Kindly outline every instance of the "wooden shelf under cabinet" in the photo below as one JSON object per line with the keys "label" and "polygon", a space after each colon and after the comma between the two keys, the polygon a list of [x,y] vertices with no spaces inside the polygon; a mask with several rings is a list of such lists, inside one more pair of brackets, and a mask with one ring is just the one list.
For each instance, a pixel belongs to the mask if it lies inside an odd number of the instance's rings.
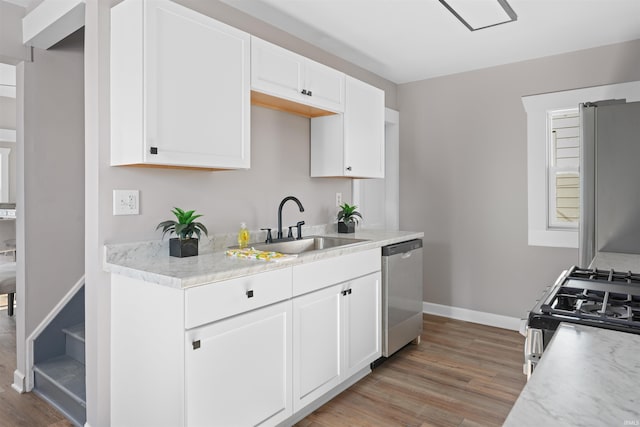
{"label": "wooden shelf under cabinet", "polygon": [[337,113],[301,104],[296,102],[254,91],[251,91],[251,104],[254,105],[281,111],[309,118],[333,115]]}

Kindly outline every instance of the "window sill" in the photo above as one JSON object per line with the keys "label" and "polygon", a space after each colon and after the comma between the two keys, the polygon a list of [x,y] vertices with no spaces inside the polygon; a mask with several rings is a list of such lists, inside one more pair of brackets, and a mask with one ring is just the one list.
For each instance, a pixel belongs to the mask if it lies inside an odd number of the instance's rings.
{"label": "window sill", "polygon": [[529,246],[561,247],[568,248],[579,248],[579,234],[577,230],[532,230],[530,229],[528,233],[528,242]]}

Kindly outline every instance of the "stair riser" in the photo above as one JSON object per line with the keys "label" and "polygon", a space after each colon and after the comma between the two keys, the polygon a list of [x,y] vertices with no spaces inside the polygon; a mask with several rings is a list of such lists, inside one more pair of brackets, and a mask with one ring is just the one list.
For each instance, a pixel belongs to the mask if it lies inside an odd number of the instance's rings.
{"label": "stair riser", "polygon": [[67,334],[66,338],[65,349],[65,353],[69,356],[81,363],[85,364],[85,343],[74,338]]}
{"label": "stair riser", "polygon": [[40,396],[61,412],[77,426],[83,426],[86,420],[86,408],[82,405],[70,397],[55,384],[50,381],[45,377],[36,372],[34,374],[34,393]]}

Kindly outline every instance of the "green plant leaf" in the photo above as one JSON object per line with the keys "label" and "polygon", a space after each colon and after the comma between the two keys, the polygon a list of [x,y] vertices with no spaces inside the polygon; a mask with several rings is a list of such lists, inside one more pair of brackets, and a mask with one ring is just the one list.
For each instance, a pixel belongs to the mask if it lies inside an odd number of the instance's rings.
{"label": "green plant leaf", "polygon": [[193,225],[196,230],[201,230],[207,237],[208,235],[208,231],[206,227],[202,223],[198,222],[194,222]]}
{"label": "green plant leaf", "polygon": [[347,203],[343,203],[345,204],[340,205],[341,210],[338,212],[337,217],[338,222],[343,221],[341,222],[348,223],[358,223],[361,218],[362,220],[362,216],[357,210],[356,212],[357,206],[355,205],[350,205]]}
{"label": "green plant leaf", "polygon": [[200,214],[195,214],[195,210],[185,211],[179,208],[175,207],[171,211],[176,217],[177,221],[171,220],[161,222],[156,228],[155,230],[162,229],[163,233],[162,238],[168,233],[174,233],[181,239],[191,238],[195,232],[199,239],[202,231],[208,236],[208,231],[203,224],[195,221],[198,218],[204,216]]}

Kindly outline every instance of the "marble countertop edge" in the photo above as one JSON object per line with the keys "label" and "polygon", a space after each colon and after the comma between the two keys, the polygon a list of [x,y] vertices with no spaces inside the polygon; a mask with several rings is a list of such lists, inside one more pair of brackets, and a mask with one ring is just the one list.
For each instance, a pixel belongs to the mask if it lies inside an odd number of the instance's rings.
{"label": "marble countertop edge", "polygon": [[[424,237],[424,232],[372,230],[360,230],[353,234],[341,234],[333,232],[324,232],[315,235],[363,239],[368,241],[351,245],[304,253],[290,259],[278,262],[236,258],[225,255],[226,247],[201,247],[200,256],[185,258],[177,258],[168,256],[168,241],[152,241],[105,245],[103,267],[107,272],[174,288],[182,289],[288,267],[338,256],[377,248],[391,244]],[[229,236],[220,237],[215,236],[209,241],[229,243]]]}

